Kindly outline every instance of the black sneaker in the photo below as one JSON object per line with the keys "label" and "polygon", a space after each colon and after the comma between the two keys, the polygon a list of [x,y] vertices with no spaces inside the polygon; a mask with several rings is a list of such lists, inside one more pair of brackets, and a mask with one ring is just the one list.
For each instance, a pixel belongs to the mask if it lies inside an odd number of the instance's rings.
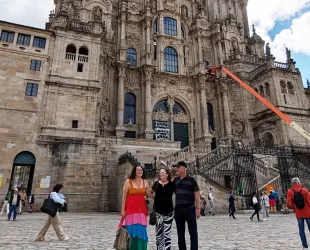
{"label": "black sneaker", "polygon": [[253,219],[254,218],[250,217],[250,220],[253,221]]}

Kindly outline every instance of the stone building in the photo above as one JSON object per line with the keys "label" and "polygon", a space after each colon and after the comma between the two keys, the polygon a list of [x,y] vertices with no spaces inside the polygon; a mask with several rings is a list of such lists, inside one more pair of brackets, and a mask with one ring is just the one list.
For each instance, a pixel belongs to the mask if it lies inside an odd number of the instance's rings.
{"label": "stone building", "polygon": [[54,0],[55,6],[45,30],[0,21],[0,90],[2,94],[0,102],[0,172],[2,179],[0,194],[4,194],[10,186],[22,186],[39,197],[46,197],[50,187],[58,182],[64,183],[66,195],[72,210],[113,211],[118,210],[119,188],[119,176],[124,174],[118,167],[118,157],[129,151],[146,167],[154,162],[154,157],[164,157],[180,150],[194,156],[198,153],[203,155],[219,147],[230,145],[232,140],[247,143],[263,137],[270,144],[288,145],[292,139],[305,146],[308,142],[285,124],[278,117],[222,72],[217,72],[216,76],[205,75],[206,66],[224,65],[310,132],[309,96],[303,86],[300,73],[287,47],[287,63],[276,62],[269,48],[253,28],[251,36],[247,15],[247,0],[157,0]]}

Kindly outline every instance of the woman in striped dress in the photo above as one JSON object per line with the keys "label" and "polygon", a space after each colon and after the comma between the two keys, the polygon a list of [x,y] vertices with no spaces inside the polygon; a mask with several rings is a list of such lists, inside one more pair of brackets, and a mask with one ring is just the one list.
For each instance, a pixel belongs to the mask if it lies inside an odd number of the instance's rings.
{"label": "woman in striped dress", "polygon": [[147,230],[147,221],[148,211],[146,202],[145,198],[146,196],[153,197],[153,196],[150,192],[150,190],[146,177],[144,169],[140,166],[135,166],[132,170],[131,174],[124,184],[123,191],[122,207],[121,214],[122,218],[118,227],[125,226],[131,238],[131,243],[128,250],[147,250],[148,239]]}
{"label": "woman in striped dress", "polygon": [[155,200],[156,226],[156,240],[157,250],[171,250],[171,234],[172,224],[174,217],[172,197],[175,190],[175,186],[171,179],[171,175],[168,169],[162,168],[159,174],[160,179],[153,184],[151,192],[155,193]]}

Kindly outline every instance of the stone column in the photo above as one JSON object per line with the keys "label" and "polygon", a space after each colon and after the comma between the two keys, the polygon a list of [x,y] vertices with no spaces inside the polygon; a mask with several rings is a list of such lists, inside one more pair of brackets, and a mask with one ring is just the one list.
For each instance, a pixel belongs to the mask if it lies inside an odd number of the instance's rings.
{"label": "stone column", "polygon": [[175,103],[174,99],[169,98],[167,104],[169,108],[170,119],[171,137],[171,141],[174,141],[174,127],[173,112],[173,107]]}
{"label": "stone column", "polygon": [[124,121],[124,97],[125,99],[124,92],[124,81],[126,72],[126,68],[127,64],[125,63],[119,62],[118,68],[119,72],[118,79],[118,95],[117,114],[117,121],[116,132],[116,136],[120,137],[124,137],[125,132]]}
{"label": "stone column", "polygon": [[[151,34],[152,20],[150,12],[150,9],[148,5],[147,9],[146,26],[146,59],[146,63],[147,65],[151,65],[152,61],[151,42]],[[157,23],[159,22],[157,19]]]}
{"label": "stone column", "polygon": [[229,138],[232,136],[232,132],[231,121],[229,105],[228,98],[228,90],[227,81],[222,81],[221,83],[222,87],[223,103],[224,109],[224,113],[225,129],[226,137]]}
{"label": "stone column", "polygon": [[207,108],[206,93],[206,85],[205,80],[202,76],[200,79],[200,105],[201,109],[202,125],[202,130],[203,136],[207,136],[209,133],[209,128],[207,112]]}
{"label": "stone column", "polygon": [[145,78],[145,138],[148,139],[152,139],[153,137],[154,131],[152,128],[152,103],[151,88],[151,84],[153,69],[153,67],[149,67],[145,66],[144,68]]}
{"label": "stone column", "polygon": [[126,61],[126,56],[127,52],[126,50],[127,46],[126,39],[126,13],[127,5],[126,1],[122,1],[121,6],[121,25],[120,29],[121,29],[120,39],[120,43],[119,60],[122,61]]}

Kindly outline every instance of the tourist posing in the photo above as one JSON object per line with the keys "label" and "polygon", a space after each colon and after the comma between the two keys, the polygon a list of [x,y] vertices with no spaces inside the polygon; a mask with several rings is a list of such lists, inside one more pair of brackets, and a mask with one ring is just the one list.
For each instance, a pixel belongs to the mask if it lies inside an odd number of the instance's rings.
{"label": "tourist posing", "polygon": [[127,230],[132,239],[128,250],[146,250],[148,242],[147,227],[147,219],[148,213],[147,204],[145,198],[146,196],[153,197],[152,193],[150,192],[150,188],[147,181],[144,169],[140,166],[134,166],[129,177],[126,181],[123,187],[123,193],[121,215],[122,217],[118,227],[124,226]]}
{"label": "tourist posing", "polygon": [[287,204],[288,208],[294,209],[298,224],[300,237],[301,239],[302,245],[302,249],[308,249],[308,245],[305,233],[305,221],[309,230],[310,230],[310,195],[307,189],[303,188],[301,185],[299,178],[293,178],[291,184],[292,182],[292,188],[288,190],[287,195]]}
{"label": "tourist posing", "polygon": [[151,192],[155,194],[154,203],[155,201],[156,225],[156,240],[157,250],[171,250],[171,234],[172,224],[174,216],[173,205],[172,197],[175,189],[175,185],[171,180],[171,175],[169,169],[161,168],[159,174],[159,179],[153,184]]}
{"label": "tourist posing", "polygon": [[178,244],[179,250],[186,250],[185,231],[185,225],[187,221],[189,235],[190,233],[191,250],[198,250],[198,239],[197,224],[197,220],[200,216],[200,197],[199,188],[195,179],[187,174],[187,166],[185,162],[181,161],[177,163],[177,172],[178,176],[174,179],[176,199],[175,212],[175,219],[177,228],[178,238]]}
{"label": "tourist posing", "polygon": [[259,215],[260,207],[260,205],[256,196],[256,192],[252,192],[251,201],[251,205],[253,206],[254,210],[254,212],[252,216],[250,218],[252,222],[253,220],[253,218],[256,214],[257,216],[258,223],[259,222],[261,222]]}
{"label": "tourist posing", "polygon": [[[46,233],[51,225],[52,225],[56,233],[56,234],[60,241],[69,240],[69,237],[65,234],[61,224],[61,221],[59,216],[59,212],[57,212],[55,216],[56,217],[51,217],[49,214],[46,220],[38,234],[35,240],[36,241],[44,241],[44,238]],[[59,206],[63,206],[67,202],[62,198],[61,191],[63,190],[63,186],[62,184],[58,184],[54,186],[53,191],[49,196],[54,202],[59,204]]]}
{"label": "tourist posing", "polygon": [[13,214],[13,220],[16,221],[17,214],[17,210],[20,204],[20,195],[18,194],[18,190],[16,187],[13,192],[12,191],[10,196],[9,203],[9,209],[8,220],[12,219],[11,218],[12,212]]}
{"label": "tourist posing", "polygon": [[269,203],[269,198],[267,194],[265,193],[267,192],[261,192],[261,204],[263,216],[263,220],[270,220],[269,215],[270,206]]}
{"label": "tourist posing", "polygon": [[4,201],[4,203],[1,210],[0,214],[2,215],[5,209],[7,214],[9,213],[9,202],[10,194],[9,190],[5,196]]}
{"label": "tourist posing", "polygon": [[236,211],[235,204],[236,199],[232,191],[231,191],[228,199],[229,205],[229,212],[230,212],[229,216],[230,218],[233,217],[231,218],[236,219],[234,215],[235,211]]}

